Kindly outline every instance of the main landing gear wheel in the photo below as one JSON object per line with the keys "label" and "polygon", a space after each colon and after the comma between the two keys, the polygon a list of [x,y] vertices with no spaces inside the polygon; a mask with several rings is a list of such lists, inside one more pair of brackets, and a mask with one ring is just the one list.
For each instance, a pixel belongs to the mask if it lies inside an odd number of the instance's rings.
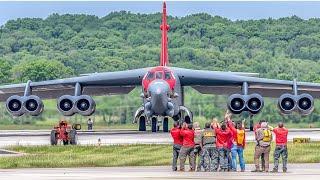
{"label": "main landing gear wheel", "polygon": [[72,145],[76,145],[77,143],[76,135],[77,133],[75,129],[72,129],[70,132],[70,144]]}
{"label": "main landing gear wheel", "polygon": [[168,121],[170,120],[168,118],[164,118],[163,121],[163,132],[169,132]]}
{"label": "main landing gear wheel", "polygon": [[153,132],[157,132],[157,118],[155,117],[154,116],[151,120],[151,131]]}
{"label": "main landing gear wheel", "polygon": [[56,130],[52,130],[50,136],[50,141],[51,145],[57,145],[57,139],[56,134]]}
{"label": "main landing gear wheel", "polygon": [[139,131],[146,131],[146,118],[143,116],[142,115],[139,119]]}

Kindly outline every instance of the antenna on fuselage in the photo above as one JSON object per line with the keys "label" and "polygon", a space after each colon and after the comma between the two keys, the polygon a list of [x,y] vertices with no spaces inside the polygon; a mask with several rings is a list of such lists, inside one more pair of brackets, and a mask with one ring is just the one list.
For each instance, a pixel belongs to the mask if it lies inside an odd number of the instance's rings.
{"label": "antenna on fuselage", "polygon": [[169,25],[167,23],[166,5],[166,4],[165,0],[163,3],[162,21],[161,25],[160,26],[160,30],[162,31],[161,48],[160,65],[161,66],[167,66],[168,62],[168,40],[167,33],[169,29]]}

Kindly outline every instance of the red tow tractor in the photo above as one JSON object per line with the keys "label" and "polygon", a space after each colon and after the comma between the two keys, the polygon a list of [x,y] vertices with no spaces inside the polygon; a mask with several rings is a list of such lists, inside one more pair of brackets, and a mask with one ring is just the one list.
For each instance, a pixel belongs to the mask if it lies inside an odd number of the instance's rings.
{"label": "red tow tractor", "polygon": [[71,126],[66,120],[60,120],[58,125],[54,126],[54,128],[51,132],[50,139],[51,145],[57,145],[59,140],[63,142],[63,145],[69,145],[67,144],[76,145],[77,143],[77,130],[79,130],[81,129],[81,125],[79,124],[75,124]]}

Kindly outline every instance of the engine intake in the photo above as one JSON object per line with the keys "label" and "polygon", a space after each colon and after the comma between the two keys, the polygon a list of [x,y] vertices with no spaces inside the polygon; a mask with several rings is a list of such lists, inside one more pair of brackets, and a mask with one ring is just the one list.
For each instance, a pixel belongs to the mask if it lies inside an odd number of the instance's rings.
{"label": "engine intake", "polygon": [[299,113],[303,115],[307,115],[311,113],[313,111],[314,107],[314,101],[313,97],[309,94],[304,93],[304,94],[299,95],[297,99],[298,99],[297,102],[297,106]]}
{"label": "engine intake", "polygon": [[297,99],[297,97],[291,94],[283,94],[283,96],[282,94],[278,100],[278,106],[281,112],[281,113],[285,114],[289,114],[293,112],[295,109],[297,105],[296,97]]}
{"label": "engine intake", "polygon": [[255,114],[259,113],[261,109],[262,109],[264,105],[264,101],[262,96],[258,94],[251,94],[250,96],[249,94],[246,104],[246,106],[250,113]]}
{"label": "engine intake", "polygon": [[6,100],[6,107],[8,111],[12,116],[17,116],[15,117],[23,115],[25,112],[23,106],[23,102],[22,97],[21,97],[17,95],[14,95],[10,97]]}
{"label": "engine intake", "polygon": [[31,96],[23,97],[24,101],[23,105],[27,113],[33,116],[38,116],[41,112],[42,114],[43,108],[44,106],[42,101],[39,97],[34,95],[29,95]]}
{"label": "engine intake", "polygon": [[231,94],[233,95],[229,96],[228,101],[228,107],[230,111],[234,114],[240,114],[244,109],[245,111],[246,105],[246,101],[244,96],[240,94]]}
{"label": "engine intake", "polygon": [[72,116],[74,113],[75,115],[74,106],[75,97],[70,95],[64,95],[62,96],[58,99],[57,106],[58,110],[65,116]]}
{"label": "engine intake", "polygon": [[86,95],[80,95],[82,96],[77,96],[76,99],[75,106],[76,112],[84,116],[88,116],[92,115],[95,111],[95,107],[96,105],[94,100],[90,96]]}

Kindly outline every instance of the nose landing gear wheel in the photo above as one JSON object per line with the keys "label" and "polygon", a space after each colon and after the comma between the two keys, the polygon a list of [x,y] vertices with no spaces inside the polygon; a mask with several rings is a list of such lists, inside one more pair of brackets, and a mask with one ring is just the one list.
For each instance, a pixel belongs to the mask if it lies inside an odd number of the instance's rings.
{"label": "nose landing gear wheel", "polygon": [[146,118],[143,116],[141,116],[139,120],[139,131],[146,131]]}
{"label": "nose landing gear wheel", "polygon": [[151,130],[152,132],[156,132],[157,130],[157,118],[153,117],[151,121]]}
{"label": "nose landing gear wheel", "polygon": [[163,121],[163,132],[168,132],[169,131],[168,124],[168,118],[164,118]]}
{"label": "nose landing gear wheel", "polygon": [[52,130],[50,136],[50,141],[51,145],[57,145],[57,139],[56,134],[56,130]]}

